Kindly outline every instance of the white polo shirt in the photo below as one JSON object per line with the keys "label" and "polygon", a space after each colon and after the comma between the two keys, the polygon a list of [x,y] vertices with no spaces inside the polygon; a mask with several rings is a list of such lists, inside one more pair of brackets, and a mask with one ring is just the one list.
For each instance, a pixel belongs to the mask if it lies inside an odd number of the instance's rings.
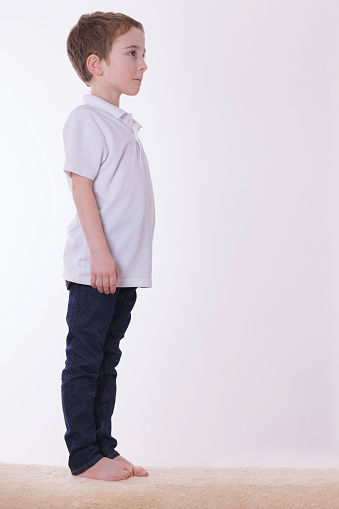
{"label": "white polo shirt", "polygon": [[[118,287],[152,287],[152,245],[155,221],[154,196],[147,158],[138,135],[141,125],[133,119],[132,114],[94,95],[86,94],[83,98],[83,103],[71,112],[64,126],[63,134],[65,153],[64,171],[67,175],[68,184],[72,191],[72,180],[69,172],[75,173],[93,180],[93,188],[106,240],[111,253],[117,264],[119,271]],[[64,256],[64,280],[90,285],[90,252],[77,214],[68,227]]]}

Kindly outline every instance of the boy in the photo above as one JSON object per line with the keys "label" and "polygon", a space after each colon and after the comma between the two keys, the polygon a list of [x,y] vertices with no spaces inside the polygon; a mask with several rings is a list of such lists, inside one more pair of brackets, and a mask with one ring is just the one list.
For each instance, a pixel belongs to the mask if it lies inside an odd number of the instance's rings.
{"label": "boy", "polygon": [[132,476],[148,476],[147,470],[137,467],[116,452],[117,440],[111,436],[111,420],[115,404],[117,367],[122,354],[119,344],[129,325],[138,287],[152,287],[152,247],[154,224],[154,197],[147,159],[137,133],[141,125],[119,106],[120,94],[135,95],[139,92],[143,75],[147,67],[145,60],[145,35],[141,23],[121,13],[97,12],[81,16],[70,32],[67,41],[67,52],[72,64],[79,76],[91,89],[91,93],[84,96],[83,103],[71,112],[64,127],[65,163],[64,168],[77,210],[76,216],[68,228],[64,257],[64,277],[69,294],[67,317],[68,328],[65,367],[62,372],[61,395],[66,427],[65,439],[69,454],[69,465],[72,475],[105,480],[122,480]]}

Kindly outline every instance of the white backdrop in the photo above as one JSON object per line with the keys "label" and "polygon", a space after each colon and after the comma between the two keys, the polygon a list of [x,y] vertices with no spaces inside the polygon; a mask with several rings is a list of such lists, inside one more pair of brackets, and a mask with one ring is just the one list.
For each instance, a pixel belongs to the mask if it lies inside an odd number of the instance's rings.
{"label": "white backdrop", "polygon": [[63,169],[62,129],[69,113],[89,91],[73,70],[66,54],[66,37],[81,14],[97,10],[123,12],[144,24],[148,67],[138,96],[121,96],[120,106],[143,125],[139,133],[149,161],[156,201],[153,289],[139,289],[131,325],[121,345],[123,355],[118,370],[118,390],[113,426],[119,452],[132,462],[146,466],[256,466],[339,467],[339,346],[338,137],[339,133],[338,68],[339,3],[334,0],[234,1],[211,0],[205,4],[174,0],[166,6],[162,2],[73,0],[51,3],[35,0],[8,3],[3,12],[1,84],[1,311],[1,408],[0,461],[66,465],[68,458],[60,392],[67,328],[65,320],[68,294],[62,276],[62,258],[67,227],[75,212]]}

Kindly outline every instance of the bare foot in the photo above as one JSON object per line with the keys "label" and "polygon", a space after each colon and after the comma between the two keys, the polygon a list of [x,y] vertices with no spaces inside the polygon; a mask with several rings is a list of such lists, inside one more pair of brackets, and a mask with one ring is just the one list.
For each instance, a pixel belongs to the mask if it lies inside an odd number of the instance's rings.
{"label": "bare foot", "polygon": [[113,461],[117,460],[122,463],[124,463],[128,466],[133,469],[133,475],[136,476],[148,476],[148,472],[142,467],[138,466],[135,466],[126,459],[120,455],[112,459],[115,460]]}
{"label": "bare foot", "polygon": [[125,462],[112,460],[109,458],[103,457],[94,465],[82,473],[77,476],[99,480],[115,481],[124,480],[134,475],[133,472],[133,468],[134,468],[132,464],[126,464]]}

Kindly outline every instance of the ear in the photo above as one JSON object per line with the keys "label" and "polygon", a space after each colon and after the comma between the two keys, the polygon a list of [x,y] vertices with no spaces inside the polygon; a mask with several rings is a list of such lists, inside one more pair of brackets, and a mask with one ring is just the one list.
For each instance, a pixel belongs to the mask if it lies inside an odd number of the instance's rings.
{"label": "ear", "polygon": [[93,54],[91,54],[87,59],[86,63],[89,70],[93,75],[100,76],[103,74],[103,70],[101,65],[100,64],[101,60],[97,55]]}

